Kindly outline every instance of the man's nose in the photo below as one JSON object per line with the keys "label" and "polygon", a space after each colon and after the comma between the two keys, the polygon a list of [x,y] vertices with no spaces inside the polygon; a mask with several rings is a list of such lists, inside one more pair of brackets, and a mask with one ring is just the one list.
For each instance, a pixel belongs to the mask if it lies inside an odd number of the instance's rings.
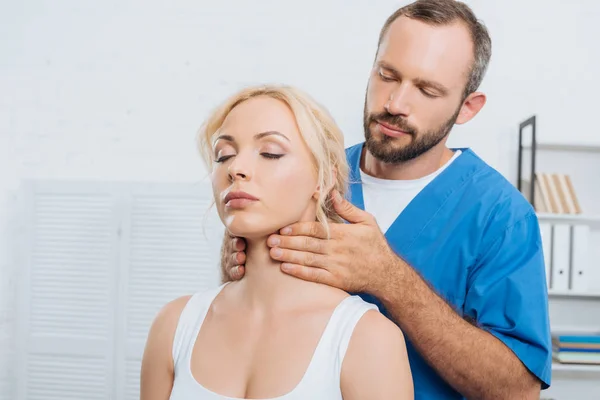
{"label": "man's nose", "polygon": [[411,95],[409,85],[401,84],[392,91],[388,100],[384,106],[387,112],[393,115],[397,115],[408,116],[411,110],[411,102],[410,97]]}

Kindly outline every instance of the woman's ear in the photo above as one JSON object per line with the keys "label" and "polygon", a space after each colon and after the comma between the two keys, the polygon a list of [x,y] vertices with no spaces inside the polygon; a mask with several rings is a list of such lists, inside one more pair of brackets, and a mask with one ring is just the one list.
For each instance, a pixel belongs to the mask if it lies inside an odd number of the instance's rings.
{"label": "woman's ear", "polygon": [[321,186],[317,184],[317,186],[314,193],[313,194],[313,199],[318,200],[320,196],[325,192],[328,196],[331,191],[334,188],[337,181],[337,168],[333,167],[332,168],[330,174],[330,179],[331,177],[330,183],[326,189],[327,190],[322,190]]}

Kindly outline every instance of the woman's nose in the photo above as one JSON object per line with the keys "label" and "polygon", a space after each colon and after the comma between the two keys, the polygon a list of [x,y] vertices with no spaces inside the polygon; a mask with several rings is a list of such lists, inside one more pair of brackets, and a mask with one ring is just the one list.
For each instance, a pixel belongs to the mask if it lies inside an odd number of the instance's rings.
{"label": "woman's nose", "polygon": [[228,171],[229,179],[232,181],[241,179],[242,180],[248,180],[250,177],[250,170],[247,165],[247,163],[244,163],[242,159],[241,161],[237,156],[229,166]]}

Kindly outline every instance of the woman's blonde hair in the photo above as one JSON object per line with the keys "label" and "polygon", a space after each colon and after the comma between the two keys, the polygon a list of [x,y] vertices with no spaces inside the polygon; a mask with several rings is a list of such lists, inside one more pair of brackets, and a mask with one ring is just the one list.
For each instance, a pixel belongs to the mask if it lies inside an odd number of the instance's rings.
{"label": "woman's blonde hair", "polygon": [[322,191],[322,195],[318,197],[316,219],[323,225],[329,235],[329,221],[342,222],[343,220],[334,210],[329,193],[331,189],[337,190],[343,197],[346,193],[348,181],[348,166],[345,155],[343,134],[327,110],[307,94],[296,88],[283,85],[264,85],[245,88],[232,96],[211,113],[198,132],[198,143],[200,151],[209,171],[213,169],[214,155],[212,149],[212,137],[219,130],[227,116],[236,106],[245,101],[258,96],[265,96],[282,101],[289,107],[294,115],[299,131],[312,154],[315,168],[318,176],[318,184]]}

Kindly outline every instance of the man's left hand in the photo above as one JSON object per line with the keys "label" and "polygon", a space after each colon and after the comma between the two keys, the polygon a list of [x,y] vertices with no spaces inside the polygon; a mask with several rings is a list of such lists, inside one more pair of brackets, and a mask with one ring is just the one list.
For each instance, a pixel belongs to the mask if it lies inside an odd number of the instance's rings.
{"label": "man's left hand", "polygon": [[271,235],[267,241],[272,258],[282,262],[282,271],[298,278],[336,287],[352,293],[376,293],[388,282],[398,258],[391,249],[372,215],[352,205],[337,192],[333,192],[332,197],[335,211],[350,224],[330,223],[330,238],[326,239],[326,231],[319,222],[302,222],[294,224],[280,230],[280,235]]}

